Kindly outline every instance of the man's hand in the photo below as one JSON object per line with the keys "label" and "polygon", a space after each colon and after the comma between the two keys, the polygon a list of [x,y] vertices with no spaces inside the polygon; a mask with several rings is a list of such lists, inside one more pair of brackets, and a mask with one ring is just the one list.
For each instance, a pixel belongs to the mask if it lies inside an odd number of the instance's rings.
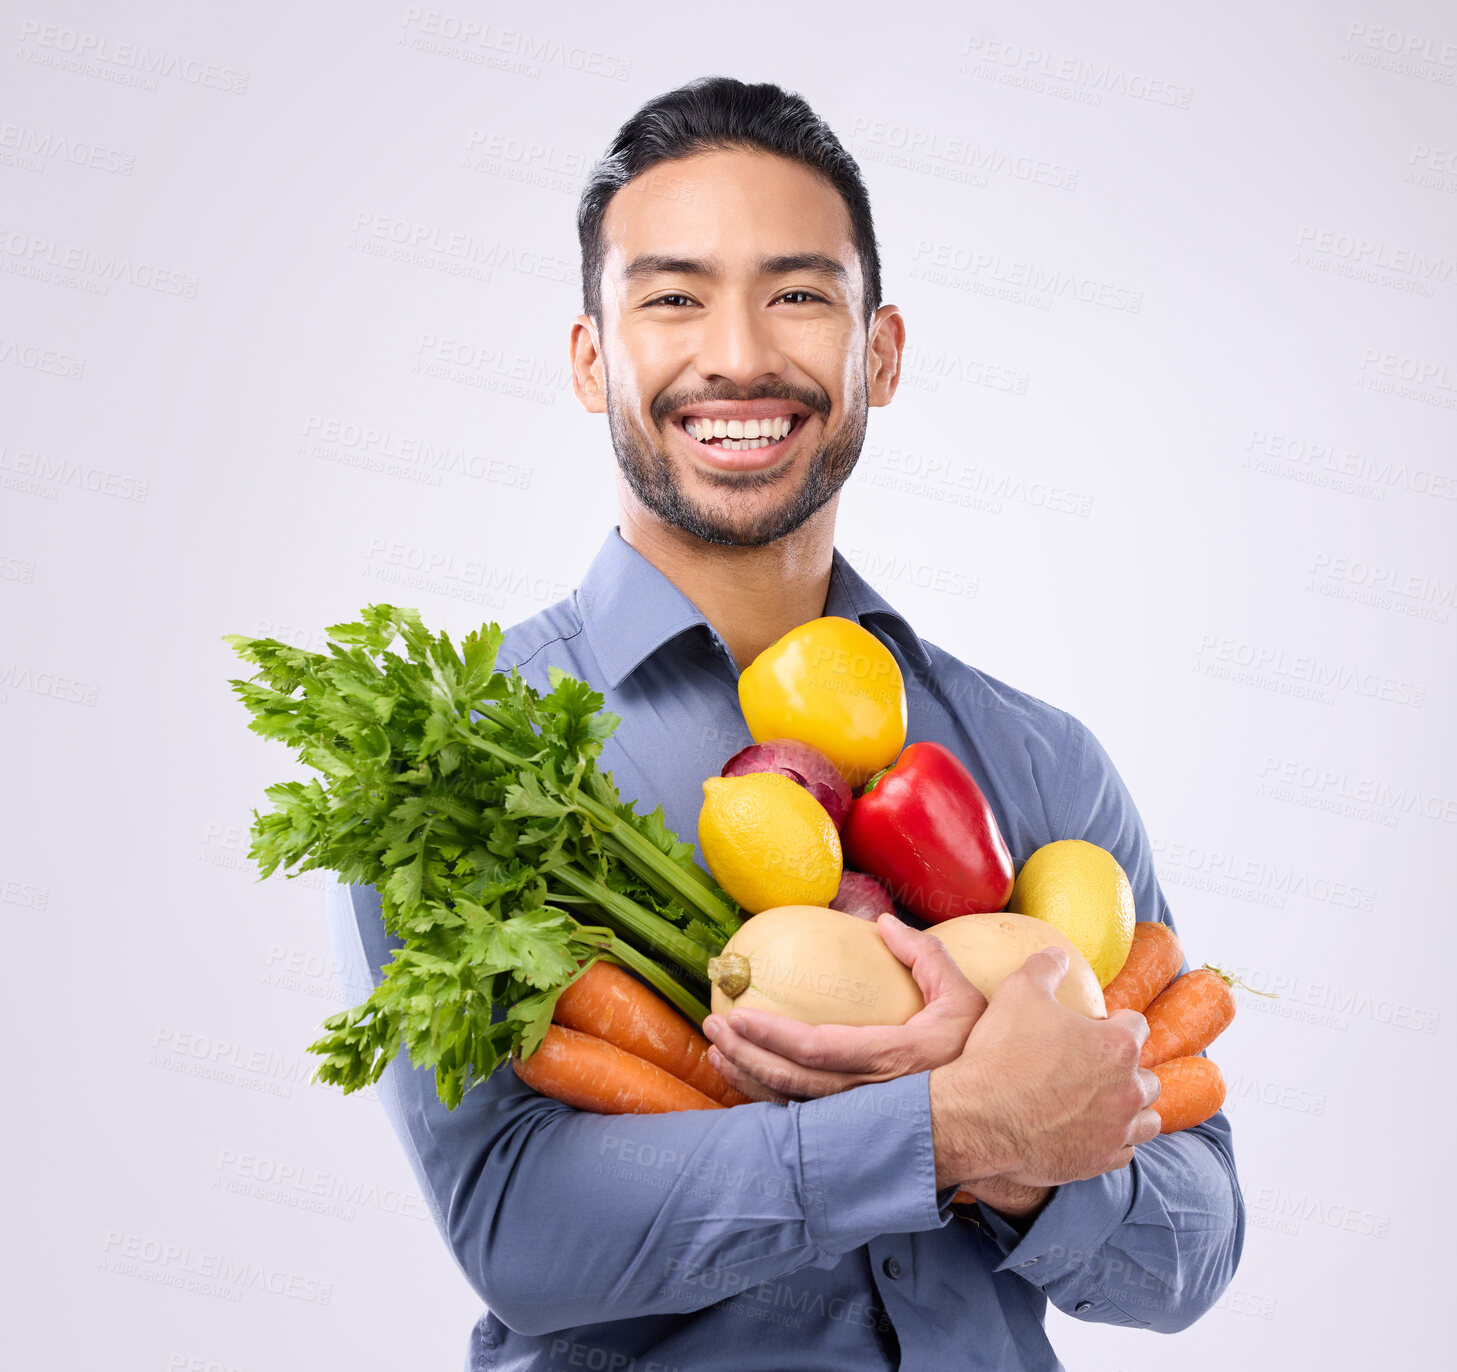
{"label": "man's hand", "polygon": [[930,1072],[931,1113],[938,1188],[962,1183],[978,1194],[978,1177],[1029,1187],[1052,1187],[1126,1166],[1136,1145],[1158,1136],[1161,1120],[1151,1107],[1161,1091],[1157,1075],[1138,1066],[1141,1047],[1149,1032],[1145,1018],[1135,1011],[1119,1010],[1104,1020],[1092,1020],[1060,1004],[1054,996],[1067,971],[1067,954],[1053,947],[1036,953],[1001,983],[957,1060]]}
{"label": "man's hand", "polygon": [[815,1098],[956,1061],[988,1001],[966,978],[934,933],[912,929],[893,915],[885,913],[876,922],[885,945],[911,972],[925,1000],[924,1008],[900,1026],[807,1025],[788,1016],[747,1007],[707,1018],[703,1030],[713,1043],[709,1058],[728,1083],[755,1100],[779,1102]]}

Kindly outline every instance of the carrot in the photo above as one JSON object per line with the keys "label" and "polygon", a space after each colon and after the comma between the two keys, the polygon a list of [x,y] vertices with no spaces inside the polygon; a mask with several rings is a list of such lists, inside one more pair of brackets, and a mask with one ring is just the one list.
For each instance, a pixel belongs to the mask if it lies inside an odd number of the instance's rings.
{"label": "carrot", "polygon": [[605,1040],[557,1025],[551,1025],[538,1049],[528,1059],[512,1058],[516,1075],[538,1092],[582,1110],[608,1114],[651,1113],[724,1108],[719,1104],[663,1069]]}
{"label": "carrot", "polygon": [[1104,990],[1105,1007],[1109,1014],[1119,1009],[1130,1009],[1143,1013],[1151,1003],[1178,975],[1184,959],[1182,947],[1175,932],[1161,921],[1151,920],[1135,923],[1132,944],[1122,968]]}
{"label": "carrot", "polygon": [[1206,963],[1202,968],[1186,973],[1153,1000],[1145,1012],[1150,1031],[1141,1051],[1140,1066],[1152,1069],[1170,1060],[1199,1054],[1227,1027],[1235,1015],[1236,1005],[1230,988],[1235,978]]}
{"label": "carrot", "polygon": [[1221,1108],[1226,1096],[1226,1080],[1217,1064],[1205,1057],[1194,1055],[1177,1057],[1153,1068],[1161,1083],[1161,1093],[1152,1108],[1160,1115],[1161,1134],[1169,1134],[1202,1124]]}
{"label": "carrot", "polygon": [[727,1084],[708,1058],[709,1041],[660,997],[619,966],[598,959],[560,994],[552,1019],[564,1027],[598,1037],[658,1067],[724,1106],[750,1103],[748,1098]]}

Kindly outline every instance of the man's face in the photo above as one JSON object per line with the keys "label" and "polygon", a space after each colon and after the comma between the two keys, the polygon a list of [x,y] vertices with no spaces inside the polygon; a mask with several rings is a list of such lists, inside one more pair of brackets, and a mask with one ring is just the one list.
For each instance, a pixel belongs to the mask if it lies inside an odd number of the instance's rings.
{"label": "man's face", "polygon": [[[640,501],[661,520],[710,543],[749,547],[765,545],[792,532],[835,496],[858,460],[866,428],[868,402],[861,274],[845,205],[831,186],[797,163],[763,153],[713,152],[658,165],[616,194],[606,212],[601,353],[610,431],[621,473]],[[729,434],[706,442],[716,420]]]}

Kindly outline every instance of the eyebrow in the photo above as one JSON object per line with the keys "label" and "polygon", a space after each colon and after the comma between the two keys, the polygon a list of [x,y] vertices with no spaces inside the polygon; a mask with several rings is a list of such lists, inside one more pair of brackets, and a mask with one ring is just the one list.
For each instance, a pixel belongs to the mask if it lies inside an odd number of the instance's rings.
{"label": "eyebrow", "polygon": [[[722,265],[718,258],[695,259],[660,253],[638,255],[628,263],[622,277],[628,283],[657,275],[668,274],[713,278],[720,274]],[[821,252],[804,252],[761,257],[754,265],[755,274],[761,277],[804,272],[831,278],[844,287],[849,286],[849,275],[846,267],[835,258]]]}

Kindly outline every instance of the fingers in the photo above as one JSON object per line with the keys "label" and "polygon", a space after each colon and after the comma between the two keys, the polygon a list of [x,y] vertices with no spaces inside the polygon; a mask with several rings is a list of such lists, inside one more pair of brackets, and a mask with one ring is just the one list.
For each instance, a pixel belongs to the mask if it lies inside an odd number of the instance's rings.
{"label": "fingers", "polygon": [[914,1032],[903,1026],[807,1025],[786,1015],[746,1007],[733,1010],[729,1016],[711,1016],[703,1027],[709,1039],[727,1051],[729,1046],[724,1026],[741,1041],[746,1041],[805,1068],[844,1073],[893,1074],[914,1041]]}
{"label": "fingers", "polygon": [[1135,1118],[1130,1132],[1129,1141],[1131,1145],[1147,1143],[1158,1137],[1162,1130],[1162,1119],[1155,1109],[1142,1109]]}
{"label": "fingers", "polygon": [[1162,1086],[1161,1080],[1153,1070],[1140,1068],[1137,1073],[1138,1078],[1144,1090],[1143,1104],[1145,1108],[1153,1106],[1161,1094]]}
{"label": "fingers", "polygon": [[1162,1130],[1162,1119],[1154,1107],[1162,1092],[1162,1082],[1155,1072],[1140,1067],[1136,1074],[1143,1093],[1142,1107],[1135,1117],[1130,1130],[1129,1140],[1131,1144],[1146,1143],[1159,1136]]}
{"label": "fingers", "polygon": [[729,1085],[754,1101],[785,1105],[789,1104],[789,1098],[768,1088],[744,1071],[726,1059],[714,1049],[710,1049],[709,1060],[725,1081]]}
{"label": "fingers", "polygon": [[1049,945],[1031,956],[1024,964],[1024,969],[1028,970],[1054,994],[1060,987],[1070,966],[1070,959],[1066,949],[1058,945]]}
{"label": "fingers", "polygon": [[1027,957],[1021,966],[1007,980],[1020,977],[1028,981],[1050,999],[1054,999],[1069,969],[1070,961],[1067,951],[1059,945],[1050,945]]}
{"label": "fingers", "polygon": [[728,1083],[756,1099],[810,1099],[843,1091],[868,1079],[862,1076],[810,1068],[755,1044],[738,1033],[726,1021],[711,1027],[714,1047],[710,1049],[710,1059]]}
{"label": "fingers", "polygon": [[[938,950],[944,961],[955,967],[940,940],[928,931],[912,929],[892,913],[886,912],[877,917],[876,926],[887,948],[904,964],[909,968],[925,996],[927,991],[922,979],[935,976],[938,971],[944,971],[944,964],[935,960]],[[917,971],[918,962],[922,969]]]}
{"label": "fingers", "polygon": [[1130,1144],[1119,1151],[1110,1167],[1106,1171],[1118,1170],[1128,1166],[1134,1158],[1134,1146]]}
{"label": "fingers", "polygon": [[1129,1151],[1136,1145],[1146,1143],[1159,1136],[1162,1130],[1162,1118],[1154,1107],[1161,1094],[1162,1084],[1155,1072],[1141,1068],[1135,1073],[1142,1093],[1142,1102],[1130,1125],[1126,1140],[1126,1147]]}
{"label": "fingers", "polygon": [[1106,1021],[1108,1025],[1119,1024],[1124,1025],[1135,1034],[1137,1046],[1141,1049],[1150,1032],[1146,1017],[1140,1012],[1129,1009],[1118,1009],[1108,1016]]}

